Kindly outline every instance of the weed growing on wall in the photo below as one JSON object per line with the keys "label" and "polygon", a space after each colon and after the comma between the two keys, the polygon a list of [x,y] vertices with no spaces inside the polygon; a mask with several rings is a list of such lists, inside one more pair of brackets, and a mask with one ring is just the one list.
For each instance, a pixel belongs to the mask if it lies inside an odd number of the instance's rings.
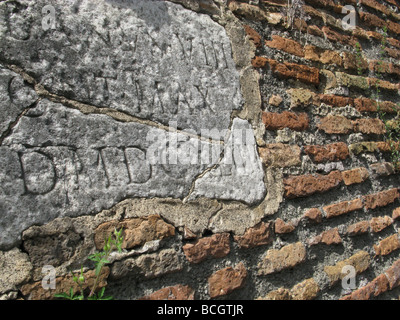
{"label": "weed growing on wall", "polygon": [[400,106],[398,105],[393,109],[396,114],[395,119],[387,119],[387,113],[382,109],[381,102],[381,92],[379,87],[380,81],[382,78],[382,74],[384,71],[383,60],[386,52],[387,40],[388,35],[387,32],[387,28],[386,25],[383,29],[383,36],[380,45],[379,52],[379,56],[376,69],[375,70],[375,76],[378,80],[376,81],[375,88],[375,99],[376,99],[378,115],[381,121],[384,123],[386,132],[385,134],[384,141],[388,144],[391,156],[391,160],[396,170],[400,170],[400,153],[399,149],[400,133]]}
{"label": "weed growing on wall", "polygon": [[105,240],[105,244],[102,251],[89,255],[88,259],[95,262],[95,278],[94,283],[86,299],[83,286],[86,280],[83,273],[83,267],[81,267],[80,275],[77,276],[71,272],[72,273],[73,281],[77,284],[79,288],[79,292],[74,292],[73,288],[70,288],[70,292],[66,293],[55,294],[55,298],[62,298],[70,300],[110,300],[114,298],[110,296],[104,296],[105,287],[101,288],[99,292],[96,293],[100,278],[101,272],[104,266],[108,263],[110,263],[109,258],[110,254],[116,249],[120,252],[122,251],[122,241],[123,243],[122,229],[118,230],[120,231],[115,230],[114,233],[110,233],[108,237]]}

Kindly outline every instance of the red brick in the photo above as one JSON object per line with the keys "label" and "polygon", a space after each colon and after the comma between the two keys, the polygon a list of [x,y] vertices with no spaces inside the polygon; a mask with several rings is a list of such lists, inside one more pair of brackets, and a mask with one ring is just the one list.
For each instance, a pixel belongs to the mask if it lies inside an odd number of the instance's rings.
{"label": "red brick", "polygon": [[396,250],[400,249],[400,242],[398,238],[398,234],[394,234],[380,241],[378,245],[373,245],[375,252],[376,256],[380,255],[382,256],[387,255],[391,253]]}
{"label": "red brick", "polygon": [[391,217],[387,216],[383,216],[385,217],[375,217],[370,220],[370,225],[371,231],[376,233],[381,231],[392,224],[393,221]]}
{"label": "red brick", "polygon": [[257,56],[252,59],[252,66],[255,68],[263,68],[267,65],[267,61],[268,59],[264,57]]}
{"label": "red brick", "polygon": [[395,209],[394,209],[392,213],[392,219],[395,220],[399,219],[400,217],[400,207],[399,207]]}
{"label": "red brick", "polygon": [[208,281],[209,285],[209,294],[211,298],[223,296],[228,294],[237,289],[243,287],[245,280],[247,276],[247,272],[242,262],[240,262],[235,268],[229,267],[219,270],[209,277]]}
{"label": "red brick", "polygon": [[322,26],[322,31],[328,40],[332,41],[333,42],[339,42],[345,44],[352,45],[350,46],[355,46],[355,45],[357,41],[351,37],[343,34],[341,34],[333,30],[326,26],[324,26],[323,28]]}
{"label": "red brick", "polygon": [[361,199],[356,199],[349,201],[345,201],[335,204],[330,205],[323,207],[323,209],[326,213],[326,217],[329,218],[335,217],[344,214],[357,210],[359,210],[363,208],[363,204]]}
{"label": "red brick", "polygon": [[320,101],[326,104],[336,107],[344,107],[348,105],[349,105],[353,106],[354,102],[354,101],[352,98],[335,95],[321,94],[319,96]]}
{"label": "red brick", "polygon": [[384,123],[379,119],[373,118],[369,119],[358,119],[354,121],[353,122],[353,128],[355,132],[360,132],[366,134],[375,134],[379,135],[380,134],[384,134],[386,131]]}
{"label": "red brick", "polygon": [[353,129],[353,124],[351,120],[346,118],[346,117],[341,116],[337,116],[329,115],[323,118],[322,118],[318,127],[319,130],[322,130],[329,134],[346,134],[350,133]]}
{"label": "red brick", "polygon": [[269,47],[277,49],[300,57],[304,57],[304,50],[301,44],[293,40],[284,38],[277,35],[272,35],[272,40],[270,41],[266,41],[265,44]]}
{"label": "red brick", "polygon": [[273,73],[278,77],[282,79],[292,78],[308,84],[319,85],[319,69],[313,67],[309,67],[305,65],[301,65],[294,63],[286,62],[282,63],[276,62],[278,61],[272,59],[268,59],[268,62]]}
{"label": "red brick", "polygon": [[249,26],[248,25],[244,25],[244,28],[251,41],[253,41],[253,42],[257,48],[261,47],[262,46],[261,37],[256,31]]}
{"label": "red brick", "polygon": [[399,194],[397,188],[396,188],[365,196],[364,197],[365,208],[368,209],[374,209],[378,207],[382,207],[394,202],[395,200],[399,198]]}
{"label": "red brick", "polygon": [[314,145],[304,146],[304,152],[311,157],[312,161],[318,163],[330,161],[338,161],[345,160],[349,156],[349,152],[348,148],[346,144],[342,142],[330,144],[324,146]]}
{"label": "red brick", "polygon": [[342,240],[340,236],[337,228],[335,228],[323,232],[319,235],[313,238],[309,241],[309,245],[314,245],[322,243],[325,244],[329,245],[336,244],[341,244]]}
{"label": "red brick", "polygon": [[351,170],[343,171],[342,174],[343,180],[346,185],[351,185],[357,183],[361,183],[368,179],[369,175],[368,170],[362,167],[358,168],[352,169]]}
{"label": "red brick", "polygon": [[381,3],[378,2],[374,0],[360,0],[361,4],[365,5],[376,10],[381,12],[389,16],[392,11],[387,7]]}
{"label": "red brick", "polygon": [[388,280],[389,285],[389,289],[391,290],[400,285],[400,258],[398,261],[397,259],[389,269],[385,271],[385,274]]}
{"label": "red brick", "polygon": [[343,65],[346,70],[356,70],[358,71],[359,69],[364,70],[368,69],[368,62],[364,58],[356,56],[357,55],[347,52],[343,52]]}
{"label": "red brick", "polygon": [[281,113],[262,112],[262,120],[267,130],[279,130],[284,128],[288,128],[297,131],[303,131],[308,129],[309,123],[309,119],[306,113],[296,113],[285,111]]}
{"label": "red brick", "polygon": [[322,211],[317,208],[311,208],[304,213],[304,217],[307,219],[316,223],[320,223],[322,220]]}
{"label": "red brick", "polygon": [[230,242],[228,233],[223,233],[219,234],[216,234],[212,236],[203,238],[198,240],[194,243],[186,244],[182,247],[188,261],[192,263],[199,263],[204,260],[208,257],[220,258],[226,256],[230,251]]}
{"label": "red brick", "polygon": [[293,232],[295,230],[295,226],[290,222],[286,223],[281,219],[279,218],[275,220],[275,233],[280,234],[284,234]]}
{"label": "red brick", "polygon": [[240,248],[251,248],[263,245],[266,245],[272,242],[273,240],[272,223],[270,222],[266,223],[262,222],[255,226],[246,230],[244,234],[240,236],[235,236],[234,239],[238,244]]}
{"label": "red brick", "polygon": [[396,104],[390,101],[380,101],[378,106],[377,101],[372,99],[361,97],[363,98],[358,98],[354,100],[354,105],[356,109],[360,112],[376,112],[378,111],[378,107],[379,105],[379,110],[386,113],[396,113],[397,108],[398,108]]}
{"label": "red brick", "polygon": [[307,31],[309,34],[320,37],[324,37],[324,33],[322,32],[320,28],[315,25],[310,25],[312,26],[308,26]]}
{"label": "red brick", "polygon": [[310,175],[294,176],[284,179],[285,192],[284,193],[285,197],[289,198],[304,197],[309,196],[316,193],[322,193],[327,191],[338,186],[342,181],[342,177],[340,171],[334,171],[326,175]]}
{"label": "red brick", "polygon": [[387,27],[389,31],[394,32],[392,33],[400,34],[400,26],[399,24],[389,20],[387,23]]}
{"label": "red brick", "polygon": [[396,39],[392,38],[387,38],[387,41],[389,44],[398,48],[400,48],[400,41]]}
{"label": "red brick", "polygon": [[385,48],[385,52],[391,57],[396,59],[400,59],[400,50],[395,49],[391,48]]}
{"label": "red brick", "polygon": [[382,28],[385,26],[387,26],[387,23],[383,20],[381,19],[377,16],[373,14],[366,12],[359,11],[359,15],[361,20],[362,21],[368,26],[373,26]]}
{"label": "red brick", "polygon": [[147,296],[145,296],[141,298],[138,299],[140,300],[194,300],[194,290],[188,286],[184,286],[179,284],[179,285],[163,288]]}
{"label": "red brick", "polygon": [[354,236],[369,232],[368,231],[370,226],[369,221],[361,221],[348,226],[346,233],[350,236]]}
{"label": "red brick", "polygon": [[381,275],[377,277],[365,286],[354,291],[351,294],[341,298],[341,300],[368,300],[372,297],[375,297],[385,292],[389,289],[389,283],[387,277],[383,274],[381,274]]}

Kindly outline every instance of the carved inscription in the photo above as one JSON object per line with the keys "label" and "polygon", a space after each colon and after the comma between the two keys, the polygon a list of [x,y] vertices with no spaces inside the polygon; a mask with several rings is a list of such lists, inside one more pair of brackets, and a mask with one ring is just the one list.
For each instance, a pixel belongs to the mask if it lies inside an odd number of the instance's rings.
{"label": "carved inscription", "polygon": [[[70,5],[68,0],[55,1],[58,27],[47,31],[40,28],[30,28],[31,36],[24,41],[16,42],[12,35],[5,38],[3,46],[7,51],[4,55],[11,57],[26,71],[37,76],[36,80],[44,85],[50,92],[101,107],[113,108],[141,118],[145,118],[167,125],[171,121],[176,121],[180,129],[194,129],[198,135],[201,129],[228,129],[232,110],[242,108],[239,80],[239,75],[232,57],[230,41],[223,27],[219,25],[206,15],[200,15],[168,1],[148,0],[123,1],[117,0],[79,0],[79,10]],[[40,14],[42,7],[49,4],[48,0],[28,1],[25,9],[12,15],[13,19],[36,21],[42,20],[30,15]],[[32,49],[38,62],[32,63],[25,58],[31,55]],[[64,34],[63,30],[69,30],[68,34]],[[46,41],[38,41],[34,39],[46,39]]]}

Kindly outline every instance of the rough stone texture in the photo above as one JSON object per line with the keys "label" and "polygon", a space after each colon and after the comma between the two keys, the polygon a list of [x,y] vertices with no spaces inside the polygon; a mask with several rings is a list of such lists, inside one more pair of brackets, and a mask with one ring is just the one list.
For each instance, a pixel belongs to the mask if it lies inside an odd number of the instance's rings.
{"label": "rough stone texture", "polygon": [[235,268],[229,267],[219,270],[210,276],[208,280],[209,286],[209,293],[211,298],[223,296],[228,294],[231,292],[240,288],[244,285],[247,276],[247,272],[242,262],[240,262]]}
{"label": "rough stone texture", "polygon": [[220,258],[226,256],[230,251],[230,243],[229,234],[224,233],[222,234],[216,234],[210,237],[200,239],[193,244],[190,243],[183,246],[183,250],[185,254],[188,261],[192,263],[199,263],[205,259],[209,257]]}
{"label": "rough stone texture", "polygon": [[144,254],[136,258],[130,258],[120,261],[116,261],[112,266],[110,276],[113,279],[119,279],[133,273],[147,278],[153,278],[167,274],[181,271],[183,269],[182,256],[173,249],[165,249],[156,253]]}
{"label": "rough stone texture", "polygon": [[2,68],[1,63],[0,66],[0,138],[2,136],[12,123],[16,121],[18,117],[24,110],[32,105],[38,98],[36,92],[30,87],[24,84],[24,81],[22,77],[14,72]]}
{"label": "rough stone texture", "polygon": [[[242,102],[239,84],[239,76],[232,58],[230,41],[223,27],[217,24],[207,15],[199,15],[178,5],[163,1],[134,1],[124,2],[117,0],[101,1],[87,0],[71,5],[69,0],[55,1],[24,1],[18,10],[13,11],[7,4],[2,4],[2,17],[12,22],[2,32],[0,40],[2,50],[0,59],[11,63],[15,62],[52,93],[97,106],[113,108],[141,118],[149,119],[168,125],[170,121],[176,121],[179,128],[195,130],[199,135],[201,129],[228,129],[231,111],[240,108]],[[42,7],[52,5],[56,12],[56,31],[42,29]],[[25,58],[30,56],[34,63]]]}
{"label": "rough stone texture", "polygon": [[195,293],[193,289],[188,286],[185,286],[180,284],[174,286],[163,288],[149,295],[143,297],[138,300],[194,300],[194,295]]}
{"label": "rough stone texture", "polygon": [[258,273],[260,275],[266,275],[286,269],[291,268],[305,261],[306,257],[306,250],[304,246],[299,242],[291,244],[285,246],[279,250],[273,249],[268,250],[266,254],[262,260],[258,265],[259,270]]}
{"label": "rough stone texture", "polygon": [[[192,182],[198,174],[211,165],[213,160],[217,161],[220,145],[197,140],[178,133],[169,132],[135,122],[122,123],[110,120],[106,115],[84,115],[75,110],[44,100],[36,108],[31,110],[22,118],[14,129],[13,134],[5,139],[0,153],[1,163],[0,179],[4,182],[0,187],[2,210],[8,213],[19,212],[12,220],[3,216],[1,224],[4,228],[1,246],[10,245],[17,240],[19,232],[33,224],[44,223],[60,215],[73,216],[97,212],[114,204],[130,196],[184,197],[189,192]],[[199,152],[204,146],[203,155],[211,155],[208,161],[201,161]],[[177,141],[176,148],[167,148],[167,142]],[[187,149],[191,150],[190,161],[187,157]]]}
{"label": "rough stone texture", "polygon": [[194,188],[190,195],[189,199],[194,199],[200,197],[215,198],[227,200],[233,200],[244,201],[251,204],[259,202],[264,198],[265,194],[264,173],[262,167],[261,161],[258,155],[253,131],[250,125],[247,121],[236,118],[233,122],[230,135],[227,139],[223,158],[218,162],[216,166],[197,179],[194,184]]}
{"label": "rough stone texture", "polygon": [[126,219],[120,222],[118,221],[105,222],[96,228],[94,241],[97,249],[101,250],[105,243],[105,239],[116,230],[122,229],[122,236],[124,237],[122,245],[122,249],[130,249],[144,244],[149,241],[157,240],[161,240],[175,235],[175,229],[172,225],[167,223],[158,215],[153,215],[147,217]]}
{"label": "rough stone texture", "polygon": [[2,271],[0,278],[0,294],[2,294],[12,290],[16,290],[17,286],[29,280],[31,276],[32,265],[27,254],[22,252],[19,249],[15,248],[11,250],[4,252],[0,251],[0,268]]}

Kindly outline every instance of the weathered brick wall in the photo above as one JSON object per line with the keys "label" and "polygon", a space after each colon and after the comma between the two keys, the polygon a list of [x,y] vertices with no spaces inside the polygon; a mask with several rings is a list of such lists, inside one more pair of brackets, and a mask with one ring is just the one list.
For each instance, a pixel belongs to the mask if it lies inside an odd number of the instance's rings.
{"label": "weathered brick wall", "polygon": [[[124,229],[124,253],[112,257],[111,263],[104,271],[100,286],[107,286],[107,293],[118,299],[355,299],[398,299],[400,292],[399,175],[391,160],[388,143],[384,141],[385,125],[379,118],[375,94],[377,85],[380,90],[381,108],[390,114],[399,101],[400,55],[400,3],[396,0],[305,0],[302,10],[305,20],[295,18],[292,26],[288,26],[285,17],[286,0],[235,1],[174,1],[201,15],[207,15],[224,27],[231,41],[233,58],[240,73],[241,94],[244,100],[243,109],[232,111],[232,116],[247,120],[252,126],[265,176],[266,194],[264,200],[252,204],[226,199],[201,198],[193,200],[155,197],[128,198],[112,207],[93,214],[74,217],[62,217],[24,230],[17,246],[0,252],[2,268],[8,279],[0,278],[3,298],[51,299],[55,292],[67,291],[74,284],[67,270],[78,270],[84,264],[86,278],[90,278],[91,270],[86,258],[93,251],[102,248],[104,235],[116,227]],[[18,72],[40,97],[68,105],[83,112],[87,109],[71,100],[64,100],[44,90],[12,61],[5,58],[3,63],[14,72]],[[42,289],[42,265],[53,265],[57,272],[57,290]],[[354,5],[357,11],[356,29],[348,30],[342,28],[342,5]],[[351,266],[355,272],[356,288],[344,290],[342,283],[346,266]],[[383,27],[387,27],[388,34],[383,63],[379,53]],[[378,64],[383,66],[382,78],[378,81],[376,72]],[[361,45],[363,55],[357,55],[356,42]]]}

